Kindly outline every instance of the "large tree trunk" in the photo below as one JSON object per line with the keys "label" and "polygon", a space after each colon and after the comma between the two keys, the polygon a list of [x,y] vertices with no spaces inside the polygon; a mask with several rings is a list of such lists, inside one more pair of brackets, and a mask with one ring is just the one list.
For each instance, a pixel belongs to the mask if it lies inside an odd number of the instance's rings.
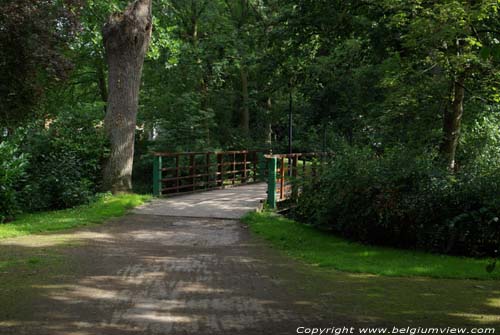
{"label": "large tree trunk", "polygon": [[445,110],[443,120],[443,140],[441,144],[441,154],[448,168],[453,171],[456,166],[455,158],[456,156],[456,151],[460,135],[462,115],[463,115],[464,107],[465,87],[464,89],[465,78],[465,74],[460,74],[455,80],[453,86],[454,94],[450,105]]}
{"label": "large tree trunk", "polygon": [[128,6],[124,12],[112,14],[103,29],[103,36],[109,70],[108,77],[108,96],[107,111],[105,119],[105,127],[110,140],[111,152],[109,159],[105,167],[103,187],[115,193],[132,191],[132,172],[134,152],[134,144],[139,91],[145,54],[149,45],[152,29],[151,0],[136,0]]}

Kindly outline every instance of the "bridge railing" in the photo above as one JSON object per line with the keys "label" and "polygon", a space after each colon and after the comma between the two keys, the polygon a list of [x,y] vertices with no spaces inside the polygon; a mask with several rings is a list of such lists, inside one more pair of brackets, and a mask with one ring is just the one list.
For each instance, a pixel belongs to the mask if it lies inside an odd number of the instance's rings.
{"label": "bridge railing", "polygon": [[312,182],[321,175],[325,166],[330,160],[333,155],[330,153],[321,152],[319,153],[297,153],[289,154],[265,155],[267,162],[267,175],[268,181],[267,202],[270,208],[276,208],[278,203],[295,198],[301,191],[304,183]]}
{"label": "bridge railing", "polygon": [[171,195],[240,185],[252,183],[260,181],[265,181],[266,172],[264,155],[269,151],[261,150],[248,150],[243,151],[203,152],[154,152],[153,183],[153,192],[154,196]]}

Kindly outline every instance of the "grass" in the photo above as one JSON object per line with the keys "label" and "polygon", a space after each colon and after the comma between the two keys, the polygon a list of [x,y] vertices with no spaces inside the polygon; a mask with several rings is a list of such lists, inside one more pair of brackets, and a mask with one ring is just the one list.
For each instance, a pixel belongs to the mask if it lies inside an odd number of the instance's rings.
{"label": "grass", "polygon": [[17,220],[7,224],[0,224],[0,239],[28,235],[45,232],[63,230],[88,225],[101,223],[110,218],[122,216],[127,210],[140,205],[149,200],[151,196],[132,194],[125,194],[114,196],[105,196],[88,205],[81,206],[70,209],[21,215]]}
{"label": "grass", "polygon": [[52,254],[48,255],[31,256],[27,258],[18,257],[18,256],[6,259],[7,260],[0,260],[0,273],[4,271],[9,270],[14,267],[19,270],[22,269],[36,269],[41,267],[45,267],[49,265],[59,258],[61,258],[57,255]]}
{"label": "grass", "polygon": [[490,260],[440,255],[414,251],[364,245],[343,239],[330,234],[271,213],[250,213],[242,220],[250,226],[252,231],[268,240],[275,246],[295,258],[320,267],[330,268],[346,272],[374,274],[388,276],[420,276],[438,278],[467,279],[479,279],[483,280],[500,279],[500,269],[496,269],[492,273],[488,273],[485,269]]}

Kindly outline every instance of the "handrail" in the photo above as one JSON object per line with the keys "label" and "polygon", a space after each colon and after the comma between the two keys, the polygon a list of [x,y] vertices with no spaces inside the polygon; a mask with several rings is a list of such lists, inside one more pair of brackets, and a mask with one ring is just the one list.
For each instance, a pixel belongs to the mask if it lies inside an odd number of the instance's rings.
{"label": "handrail", "polygon": [[[268,171],[268,192],[267,190],[268,200],[267,202],[270,208],[276,208],[279,202],[291,199],[295,199],[300,192],[305,182],[312,180],[316,180],[323,171],[323,167],[334,154],[330,152],[313,152],[309,153],[273,154],[264,155],[267,161]],[[300,166],[299,162],[303,163]]]}
{"label": "handrail", "polygon": [[322,172],[324,166],[334,154],[330,152],[319,152],[280,154],[271,154],[264,150],[234,150],[232,151],[181,152],[153,152],[154,157],[153,180],[153,192],[154,196],[170,195],[242,185],[267,180],[268,186],[268,203],[271,208],[276,208],[279,202],[295,198],[301,191],[305,182],[317,179]]}
{"label": "handrail", "polygon": [[307,157],[312,156],[310,157],[327,156],[332,156],[335,154],[331,152],[308,152],[306,153],[298,153],[278,154],[267,154],[263,156],[266,158],[286,158],[291,157],[289,158],[296,157]]}
{"label": "handrail", "polygon": [[153,152],[154,159],[153,176],[153,192],[154,196],[170,195],[191,192],[241,185],[262,181],[266,173],[264,154],[268,152],[264,150],[234,150],[232,151],[182,152]]}
{"label": "handrail", "polygon": [[168,157],[173,157],[179,155],[194,155],[215,154],[241,154],[248,153],[261,152],[266,152],[269,150],[262,150],[251,150],[229,151],[214,151],[192,152],[153,152],[151,153],[155,156]]}

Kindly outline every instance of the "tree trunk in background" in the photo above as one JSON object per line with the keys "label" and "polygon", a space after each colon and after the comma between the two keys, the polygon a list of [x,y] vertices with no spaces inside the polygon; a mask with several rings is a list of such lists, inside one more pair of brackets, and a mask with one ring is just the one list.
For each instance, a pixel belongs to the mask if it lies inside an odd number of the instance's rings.
{"label": "tree trunk in background", "polygon": [[108,96],[107,111],[105,119],[105,127],[110,140],[111,152],[109,159],[105,167],[103,185],[104,189],[116,193],[132,191],[132,172],[134,152],[134,144],[139,91],[145,54],[149,45],[152,29],[152,18],[151,14],[152,0],[136,0],[128,6],[124,12],[112,14],[103,28],[103,37],[108,66]]}
{"label": "tree trunk in background", "polygon": [[[199,8],[197,2],[192,0],[191,7],[191,33],[192,45],[198,54],[198,28],[199,26],[198,21],[204,10],[206,2],[201,3]],[[200,109],[206,112],[208,108],[208,79],[206,79],[204,71],[202,71],[200,80],[199,84],[200,100]],[[210,129],[209,122],[208,118],[205,118],[204,125],[206,133],[206,145],[210,147]],[[198,56],[196,61],[198,66],[202,66],[202,59]]]}
{"label": "tree trunk in background", "polygon": [[272,100],[269,96],[266,102],[267,116],[267,130],[266,143],[268,144],[268,148],[271,149],[272,147],[272,124],[271,120],[272,106]]}
{"label": "tree trunk in background", "polygon": [[440,150],[441,150],[441,154],[449,169],[453,171],[456,166],[455,160],[456,152],[460,135],[461,122],[464,108],[465,87],[464,89],[465,78],[465,74],[460,74],[456,79],[453,85],[454,95],[450,106],[445,110],[443,120],[443,139]]}
{"label": "tree trunk in background", "polygon": [[240,71],[242,90],[242,104],[240,112],[240,118],[239,122],[240,128],[246,137],[249,133],[249,104],[248,81],[248,75],[244,66],[240,66]]}

